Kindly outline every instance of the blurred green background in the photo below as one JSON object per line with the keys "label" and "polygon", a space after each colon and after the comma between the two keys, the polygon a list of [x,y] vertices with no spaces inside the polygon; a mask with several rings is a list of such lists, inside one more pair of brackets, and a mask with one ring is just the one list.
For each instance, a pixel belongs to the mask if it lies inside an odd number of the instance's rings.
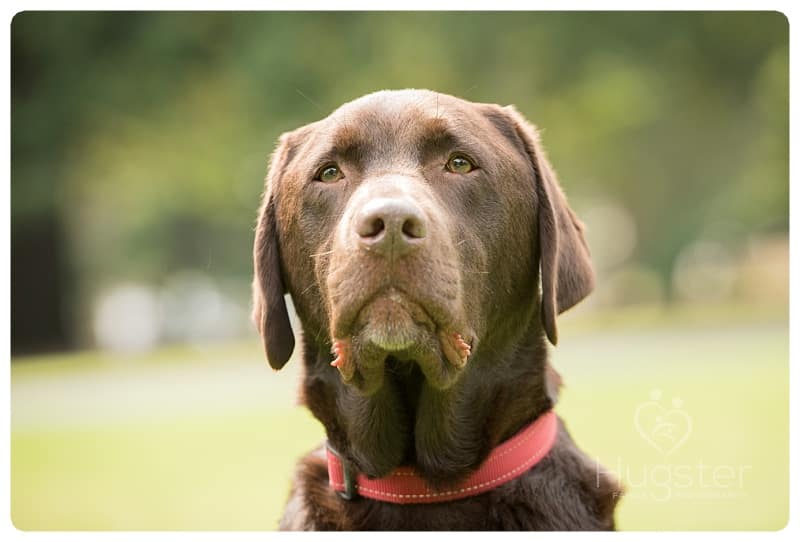
{"label": "blurred green background", "polygon": [[[598,274],[597,292],[562,318],[562,339],[553,360],[567,381],[559,409],[580,446],[619,476],[629,491],[617,510],[622,529],[780,529],[788,520],[788,21],[780,13],[559,13],[135,13],[23,12],[12,22],[12,365],[12,519],[19,529],[274,529],[297,457],[323,439],[320,425],[294,404],[299,362],[276,374],[267,368],[248,320],[252,230],[269,155],[280,133],[322,117],[344,102],[382,88],[429,88],[475,101],[513,104],[542,130],[544,142],[572,206],[585,223]],[[671,424],[671,432],[655,434],[656,418]]]}

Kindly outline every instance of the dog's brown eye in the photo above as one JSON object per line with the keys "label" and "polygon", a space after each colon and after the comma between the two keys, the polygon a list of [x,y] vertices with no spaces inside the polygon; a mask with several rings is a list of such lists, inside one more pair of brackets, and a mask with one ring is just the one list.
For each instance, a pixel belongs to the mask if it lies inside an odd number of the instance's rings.
{"label": "dog's brown eye", "polygon": [[343,173],[341,171],[337,166],[333,164],[329,164],[320,169],[315,177],[315,180],[328,183],[336,182],[344,177]]}
{"label": "dog's brown eye", "polygon": [[454,173],[465,174],[470,172],[476,168],[476,167],[469,159],[462,155],[454,155],[449,158],[446,166],[448,170]]}

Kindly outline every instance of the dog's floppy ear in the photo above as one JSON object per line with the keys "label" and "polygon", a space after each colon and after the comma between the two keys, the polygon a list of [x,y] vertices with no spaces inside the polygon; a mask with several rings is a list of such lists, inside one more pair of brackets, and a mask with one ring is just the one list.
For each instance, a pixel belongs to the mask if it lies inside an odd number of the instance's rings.
{"label": "dog's floppy ear", "polygon": [[584,226],[569,207],[553,170],[544,153],[537,130],[522,117],[512,105],[504,108],[512,119],[518,136],[522,141],[535,170],[538,207],[538,228],[542,290],[542,319],[548,339],[555,345],[558,339],[556,320],[557,315],[572,307],[588,295],[594,289],[594,273],[591,262],[589,249],[583,234]]}
{"label": "dog's floppy ear", "polygon": [[293,351],[295,342],[284,297],[285,289],[281,269],[277,226],[275,212],[275,186],[277,181],[283,174],[290,157],[292,145],[288,134],[284,134],[280,139],[278,146],[272,156],[256,227],[254,250],[253,308],[252,318],[262,337],[265,353],[271,367],[276,370],[282,368],[289,359]]}

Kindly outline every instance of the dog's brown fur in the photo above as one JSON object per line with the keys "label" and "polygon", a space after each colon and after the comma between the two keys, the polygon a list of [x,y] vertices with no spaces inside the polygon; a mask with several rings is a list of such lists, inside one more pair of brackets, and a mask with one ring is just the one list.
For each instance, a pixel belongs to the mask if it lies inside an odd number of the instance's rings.
{"label": "dog's brown fur", "polygon": [[[402,464],[414,465],[431,484],[441,488],[458,482],[479,466],[491,450],[555,404],[558,376],[548,364],[548,342],[557,343],[556,316],[584,298],[593,288],[594,278],[581,224],[568,206],[534,129],[514,108],[473,103],[437,93],[411,90],[373,93],[343,106],[326,118],[283,135],[272,160],[257,226],[255,244],[254,316],[270,363],[277,370],[287,362],[295,345],[283,295],[290,293],[303,328],[304,402],[325,427],[329,440],[353,469],[378,478]],[[281,529],[436,529],[613,529],[613,510],[620,491],[615,480],[576,447],[562,423],[555,447],[545,459],[519,478],[483,495],[441,504],[397,505],[366,499],[345,501],[329,488],[324,454],[318,450],[301,459]],[[379,254],[364,247],[355,231],[363,207],[377,198],[407,202],[425,222],[425,234],[407,254]],[[465,364],[454,363],[446,339],[457,332],[473,349]],[[331,367],[333,343],[347,340],[347,371]],[[445,167],[456,152],[478,165],[473,171],[457,173]],[[334,182],[322,182],[317,171],[334,163],[344,176]]]}

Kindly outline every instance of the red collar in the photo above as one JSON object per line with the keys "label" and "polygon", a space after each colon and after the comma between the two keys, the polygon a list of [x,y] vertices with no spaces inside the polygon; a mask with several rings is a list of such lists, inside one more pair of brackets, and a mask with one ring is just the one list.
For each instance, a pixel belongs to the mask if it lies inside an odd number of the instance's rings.
{"label": "red collar", "polygon": [[398,467],[384,478],[372,479],[363,474],[351,472],[349,468],[344,468],[341,458],[328,445],[327,454],[330,486],[348,501],[358,495],[376,500],[400,504],[430,503],[456,500],[486,492],[520,476],[546,456],[555,442],[557,431],[557,417],[553,411],[548,411],[508,440],[493,449],[482,465],[461,483],[447,491],[438,491],[431,488],[413,467]]}

